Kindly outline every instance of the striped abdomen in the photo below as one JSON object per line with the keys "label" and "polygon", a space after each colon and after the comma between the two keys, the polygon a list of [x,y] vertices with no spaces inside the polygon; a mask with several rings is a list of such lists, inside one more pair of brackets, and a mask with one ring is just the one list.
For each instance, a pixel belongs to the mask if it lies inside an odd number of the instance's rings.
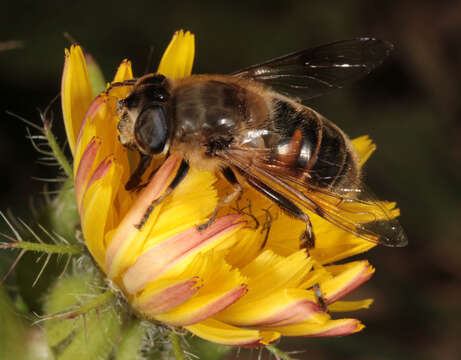
{"label": "striped abdomen", "polygon": [[272,152],[269,166],[282,175],[294,177],[303,182],[322,188],[338,188],[347,187],[357,182],[359,175],[356,156],[348,138],[339,128],[309,108],[283,99],[276,98],[273,102],[272,123],[274,127],[274,133],[278,134],[278,138],[273,138],[270,147]]}

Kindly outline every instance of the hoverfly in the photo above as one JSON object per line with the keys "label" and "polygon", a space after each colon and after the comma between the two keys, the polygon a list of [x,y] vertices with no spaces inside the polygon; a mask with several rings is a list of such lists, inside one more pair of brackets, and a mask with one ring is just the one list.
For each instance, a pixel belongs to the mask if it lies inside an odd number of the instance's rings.
{"label": "hoverfly", "polygon": [[[349,138],[340,128],[301,102],[339,88],[360,78],[382,63],[393,47],[390,43],[372,38],[358,38],[333,43],[297,52],[246,68],[229,75],[194,75],[179,79],[170,79],[160,74],[150,74],[111,86],[133,86],[129,95],[117,103],[121,117],[118,124],[119,138],[122,145],[138,151],[142,158],[125,187],[130,191],[140,186],[141,179],[155,155],[177,154],[183,159],[179,169],[167,192],[171,192],[187,174],[189,166],[221,173],[236,190],[220,203],[230,203],[242,190],[242,180],[275,203],[289,215],[306,223],[306,229],[303,236],[305,248],[313,248],[315,238],[308,212],[314,213],[342,229],[364,239],[389,246],[405,246],[408,240],[399,224],[382,205],[364,190],[358,158]],[[202,229],[214,221],[217,209],[209,221],[198,228]],[[149,213],[138,227],[142,227]]]}

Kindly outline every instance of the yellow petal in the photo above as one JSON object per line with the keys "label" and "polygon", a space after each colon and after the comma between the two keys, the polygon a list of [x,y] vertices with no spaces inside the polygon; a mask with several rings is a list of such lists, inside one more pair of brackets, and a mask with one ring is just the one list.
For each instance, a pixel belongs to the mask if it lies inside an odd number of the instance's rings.
{"label": "yellow petal", "polygon": [[246,294],[246,287],[245,283],[247,279],[241,275],[238,269],[232,269],[230,265],[226,264],[223,258],[224,252],[220,252],[214,256],[213,251],[210,251],[199,272],[192,274],[201,279],[202,285],[196,296],[183,304],[166,313],[156,316],[157,320],[174,325],[185,325],[197,323],[213,316],[218,312],[226,308]]}
{"label": "yellow petal", "polygon": [[140,296],[135,296],[131,302],[132,306],[145,316],[152,319],[155,315],[164,313],[180,305],[191,298],[200,289],[200,280],[196,277],[192,277],[185,280],[181,279],[172,279],[160,281],[156,281],[152,284],[150,284],[148,291],[143,291]]}
{"label": "yellow petal", "polygon": [[373,299],[363,299],[365,300],[353,301],[337,301],[328,306],[328,310],[334,312],[345,312],[354,311],[362,309],[368,309],[371,305],[373,303]]}
{"label": "yellow petal", "polygon": [[356,151],[359,158],[359,163],[362,167],[371,155],[376,149],[376,144],[374,144],[370,138],[366,135],[365,135],[352,140],[352,144],[354,147]]}
{"label": "yellow petal", "polygon": [[247,303],[243,306],[238,306],[240,302],[236,303],[233,310],[231,307],[216,315],[216,319],[235,325],[247,327],[285,325],[307,320],[320,323],[325,321],[325,316],[328,318],[317,303],[317,299],[312,291],[301,289],[281,289],[261,299]]}
{"label": "yellow petal", "polygon": [[62,77],[61,92],[62,109],[67,137],[73,155],[75,151],[76,141],[82,123],[86,113],[94,97],[89,77],[85,59],[82,50],[80,46],[72,45],[70,49],[65,51],[65,63]]}
{"label": "yellow petal", "polygon": [[[132,65],[130,61],[125,59],[119,66],[112,82],[123,82],[127,80],[133,79]],[[132,87],[133,86],[120,86],[118,87],[113,87],[110,92],[110,95],[119,98],[125,98],[128,94]]]}
{"label": "yellow petal", "polygon": [[251,262],[254,258],[258,256],[261,251],[261,245],[264,238],[259,231],[246,227],[240,230],[238,234],[237,240],[233,246],[229,249],[229,253],[226,259],[232,266],[237,268],[241,268]]}
{"label": "yellow petal", "polygon": [[171,325],[180,326],[195,324],[210,318],[220,311],[224,309],[240,299],[246,292],[246,288],[244,284],[240,284],[237,286],[224,292],[216,292],[201,296],[198,295],[185,303],[166,313],[155,316],[155,319]]}
{"label": "yellow petal", "polygon": [[157,72],[171,78],[180,78],[188,76],[191,74],[194,59],[195,45],[195,38],[193,34],[188,31],[179,30],[175,33],[161,60]]}
{"label": "yellow petal", "polygon": [[89,184],[88,188],[84,195],[82,223],[82,228],[86,243],[88,249],[98,264],[104,271],[106,270],[105,257],[105,252],[104,235],[110,222],[108,218],[112,209],[113,200],[120,182],[121,167],[112,159],[108,159],[108,161],[101,164],[100,168],[104,171],[103,176]]}
{"label": "yellow petal", "polygon": [[243,275],[248,276],[248,288],[250,292],[234,306],[242,306],[251,301],[263,298],[280,289],[293,287],[297,287],[312,267],[312,259],[308,258],[304,250],[301,250],[287,257],[282,257],[269,250],[266,250],[250,263],[241,270]]}
{"label": "yellow petal", "polygon": [[327,321],[322,324],[317,324],[309,322],[303,322],[296,324],[281,327],[267,328],[268,329],[280,332],[280,333],[285,336],[320,337],[342,336],[347,335],[360,331],[365,327],[357,319],[341,319],[337,320],[331,320]]}
{"label": "yellow petal", "polygon": [[155,219],[161,209],[162,203],[158,204],[141,229],[139,229],[135,226],[143,220],[147,210],[151,206],[153,201],[159,198],[167,187],[180,163],[179,159],[171,155],[157,172],[150,182],[143,190],[138,198],[132,205],[129,211],[125,216],[108,242],[109,246],[106,253],[106,257],[107,275],[112,279],[116,278],[135,262],[143,245],[145,240],[149,233]]}
{"label": "yellow petal", "polygon": [[[239,223],[235,223],[238,219],[238,215],[229,215],[218,219],[206,229],[202,231],[198,231],[195,226],[167,239],[152,247],[137,258],[133,256],[136,261],[126,272],[123,276],[123,281],[125,289],[130,293],[136,293],[152,281],[154,281],[160,277],[173,277],[177,274],[183,273],[184,269],[188,267],[198,253],[206,251],[209,249],[216,249],[216,245],[236,233],[241,226]],[[191,274],[192,277],[197,274]]]}
{"label": "yellow petal", "polygon": [[132,65],[130,61],[126,59],[124,59],[118,68],[115,76],[114,77],[113,82],[122,82],[126,80],[129,80],[133,78]]}
{"label": "yellow petal", "polygon": [[367,261],[357,261],[341,265],[328,266],[327,270],[332,273],[334,277],[319,284],[326,303],[331,303],[346,295],[366,281],[372,276],[375,270]]}
{"label": "yellow petal", "polygon": [[104,115],[105,102],[102,97],[97,97],[90,106],[86,114],[79,133],[76,143],[76,148],[74,154],[74,175],[75,177],[83,155],[91,141],[95,138],[97,138],[97,129],[94,123],[94,119],[99,116]]}
{"label": "yellow petal", "polygon": [[191,168],[187,176],[180,184],[162,204],[162,216],[159,217],[152,230],[152,235],[146,243],[144,249],[146,250],[159,242],[160,240],[178,233],[183,230],[196,226],[202,223],[206,222],[207,218],[213,211],[217,205],[218,200],[216,192],[213,186],[215,179],[214,173],[201,171]]}
{"label": "yellow petal", "polygon": [[267,345],[277,340],[281,335],[275,331],[267,331],[249,330],[235,327],[213,319],[208,319],[197,324],[184,327],[192,333],[200,337],[209,341],[226,345],[240,346],[251,345]]}
{"label": "yellow petal", "polygon": [[322,264],[325,264],[338,261],[367,251],[376,246],[376,243],[362,239],[352,234],[344,232],[333,225],[328,223],[321,227],[313,227],[317,229],[316,236],[316,248],[310,250],[311,256],[317,261]]}

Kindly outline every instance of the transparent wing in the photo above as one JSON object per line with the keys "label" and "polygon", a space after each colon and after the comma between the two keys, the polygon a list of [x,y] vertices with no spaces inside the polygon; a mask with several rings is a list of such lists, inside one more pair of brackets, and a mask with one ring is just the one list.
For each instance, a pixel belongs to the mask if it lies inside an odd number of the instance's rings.
{"label": "transparent wing", "polygon": [[264,83],[277,91],[290,97],[296,97],[304,100],[322,95],[327,92],[340,88],[361,78],[380,65],[389,54],[394,46],[388,42],[372,38],[365,37],[350,40],[340,41],[301,51],[270,60],[266,62],[243,69],[232,74],[234,76],[247,78]]}
{"label": "transparent wing", "polygon": [[398,210],[394,208],[395,204],[377,200],[370,192],[359,186],[355,186],[337,193],[327,189],[310,186],[289,175],[282,175],[282,171],[274,173],[273,168],[268,168],[264,165],[267,154],[262,150],[253,151],[231,148],[221,155],[233,166],[237,168],[244,174],[249,174],[270,187],[280,192],[301,208],[310,211],[343,230],[369,241],[387,246],[405,246],[408,242],[406,235],[396,218],[399,214]]}

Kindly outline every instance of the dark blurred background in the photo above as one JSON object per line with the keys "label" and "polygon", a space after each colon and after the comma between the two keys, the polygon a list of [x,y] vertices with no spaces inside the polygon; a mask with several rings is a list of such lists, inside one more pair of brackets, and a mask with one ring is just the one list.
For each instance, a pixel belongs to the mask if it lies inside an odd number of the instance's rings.
{"label": "dark blurred background", "polygon": [[[383,66],[355,85],[307,103],[338,124],[352,137],[368,134],[378,145],[378,150],[367,164],[367,182],[380,198],[398,201],[402,213],[401,222],[408,234],[410,245],[402,249],[378,247],[366,255],[377,269],[375,277],[354,294],[353,298],[374,297],[375,303],[370,309],[351,314],[363,320],[367,327],[361,334],[337,339],[287,339],[279,345],[286,350],[304,350],[296,358],[316,359],[461,359],[459,336],[461,332],[461,228],[460,224],[461,134],[461,1],[316,1],[203,1],[199,2],[163,1],[15,1],[7,0],[0,7],[0,210],[10,208],[18,215],[30,213],[30,197],[40,198],[45,184],[31,177],[56,177],[56,169],[37,164],[38,155],[27,140],[24,124],[4,112],[9,111],[39,124],[39,109],[43,110],[59,91],[64,52],[69,43],[62,33],[67,32],[99,61],[107,80],[111,78],[121,60],[126,57],[133,61],[135,74],[142,75],[148,67],[152,72],[175,29],[189,29],[197,35],[195,73],[225,73],[293,51],[333,41],[361,36],[373,36],[391,41],[396,46],[392,56]],[[57,105],[55,129],[63,143],[64,137]],[[241,352],[239,358],[257,358],[258,352]],[[148,61],[149,47],[154,48],[152,64]]]}

